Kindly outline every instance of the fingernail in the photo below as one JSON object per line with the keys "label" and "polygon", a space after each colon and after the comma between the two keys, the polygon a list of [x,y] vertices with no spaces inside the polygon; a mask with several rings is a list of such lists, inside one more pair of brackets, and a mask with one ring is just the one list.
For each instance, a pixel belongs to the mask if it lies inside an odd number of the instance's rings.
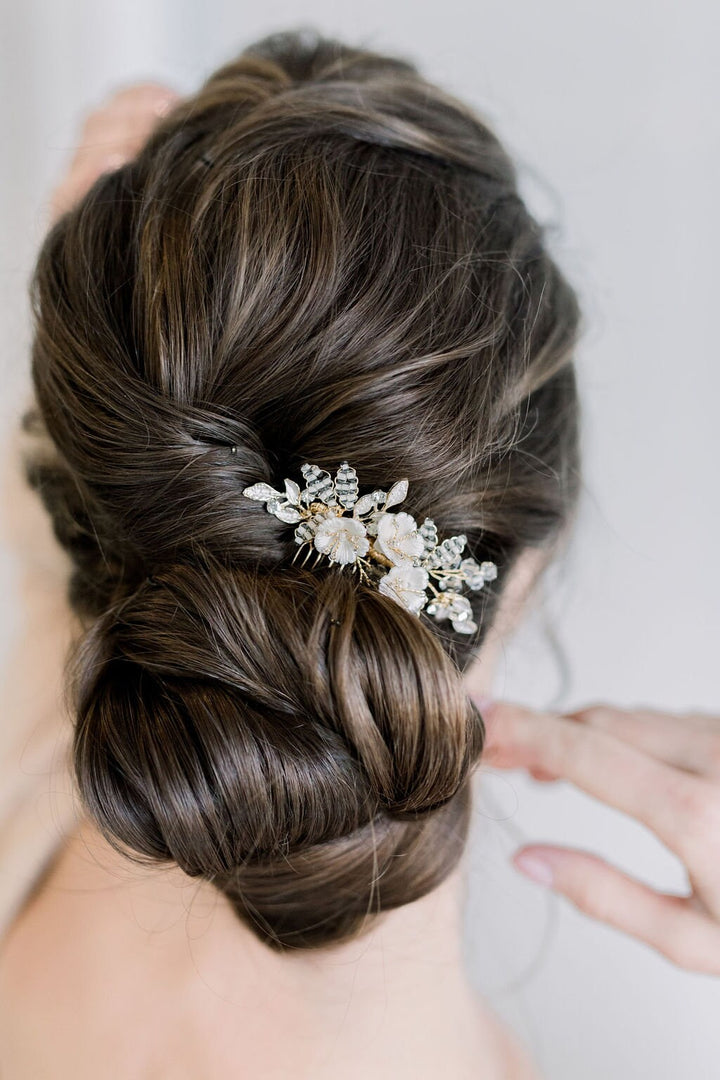
{"label": "fingernail", "polygon": [[552,886],[554,879],[554,871],[549,861],[534,853],[519,852],[512,860],[516,868],[533,881],[544,886]]}
{"label": "fingernail", "polygon": [[166,116],[179,100],[180,94],[170,93],[168,95],[159,99],[153,106],[154,111],[158,116],[162,117]]}

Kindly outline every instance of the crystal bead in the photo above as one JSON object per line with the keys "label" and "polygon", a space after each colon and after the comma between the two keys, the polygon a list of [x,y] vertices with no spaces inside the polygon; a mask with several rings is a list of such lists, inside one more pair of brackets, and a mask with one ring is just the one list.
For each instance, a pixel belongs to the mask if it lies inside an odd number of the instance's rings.
{"label": "crystal bead", "polygon": [[332,479],[329,473],[316,466],[305,463],[300,469],[306,482],[306,488],[302,498],[308,505],[314,501],[321,501],[328,505],[335,505],[337,501],[335,497]]}
{"label": "crystal bead", "polygon": [[419,529],[419,532],[425,544],[425,549],[428,554],[434,550],[438,543],[438,530],[433,520],[429,518],[425,518]]}
{"label": "crystal bead", "polygon": [[438,588],[443,591],[452,591],[457,592],[462,588],[463,582],[463,578],[456,575],[449,575],[438,580]]}
{"label": "crystal bead", "polygon": [[356,470],[345,461],[340,466],[337,471],[335,479],[335,492],[341,505],[348,509],[352,508],[358,500],[358,480]]}

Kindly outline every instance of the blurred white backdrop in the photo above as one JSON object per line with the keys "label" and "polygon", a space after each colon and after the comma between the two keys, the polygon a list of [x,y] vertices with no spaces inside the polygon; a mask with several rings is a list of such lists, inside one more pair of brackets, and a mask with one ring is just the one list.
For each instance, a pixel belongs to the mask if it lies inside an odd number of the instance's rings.
{"label": "blurred white backdrop", "polygon": [[[16,421],[27,385],[29,326],[26,283],[45,224],[48,193],[69,159],[82,115],[121,83],[150,77],[190,93],[210,70],[263,33],[303,25],[412,58],[430,77],[479,107],[512,152],[522,169],[524,194],[538,215],[551,226],[555,253],[581,293],[587,328],[578,356],[585,424],[585,495],[574,544],[551,584],[544,616],[536,611],[506,649],[496,691],[538,706],[556,700],[564,707],[602,699],[629,704],[720,709],[720,562],[717,557],[720,376],[715,335],[719,240],[720,130],[717,122],[719,9],[708,0],[607,0],[599,6],[565,0],[447,0],[440,6],[418,0],[368,0],[353,7],[326,0],[267,0],[261,5],[225,0],[29,0],[21,5],[6,1],[0,12],[0,113],[4,143],[0,162],[0,332],[2,343],[0,436]],[[660,889],[683,889],[681,866],[647,830],[564,784],[541,786],[518,774],[481,771],[471,863],[467,928],[468,956],[477,984],[528,1045],[538,1064],[552,1080],[603,1080],[607,1077],[710,1080],[720,1075],[720,980],[684,973],[646,947],[588,919],[519,876],[507,863],[519,840],[548,840],[585,846]],[[0,616],[0,647],[6,648],[14,623],[12,568],[7,557],[0,565],[6,603]],[[559,638],[571,677],[558,698],[558,669],[542,619]]]}

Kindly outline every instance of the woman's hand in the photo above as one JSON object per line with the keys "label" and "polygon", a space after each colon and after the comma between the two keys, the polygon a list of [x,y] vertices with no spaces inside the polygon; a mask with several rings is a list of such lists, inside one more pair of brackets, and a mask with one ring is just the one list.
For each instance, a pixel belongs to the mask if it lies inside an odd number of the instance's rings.
{"label": "woman's hand", "polygon": [[482,708],[488,735],[482,762],[493,768],[525,768],[538,780],[567,779],[591,795],[643,822],[681,859],[687,869],[691,891],[687,897],[657,892],[590,853],[556,845],[534,844],[523,846],[512,858],[517,867],[533,879],[562,893],[583,912],[642,940],[684,969],[720,975],[720,717],[700,714],[677,715],[647,710],[626,711],[601,704],[560,716],[534,712],[522,707],[504,703]]}
{"label": "woman's hand", "polygon": [[159,83],[145,82],[122,88],[113,93],[107,101],[87,114],[80,133],[80,140],[65,176],[52,193],[50,200],[50,221],[51,225],[83,196],[102,173],[116,169],[137,154],[159,120],[167,114],[180,97],[176,91]]}

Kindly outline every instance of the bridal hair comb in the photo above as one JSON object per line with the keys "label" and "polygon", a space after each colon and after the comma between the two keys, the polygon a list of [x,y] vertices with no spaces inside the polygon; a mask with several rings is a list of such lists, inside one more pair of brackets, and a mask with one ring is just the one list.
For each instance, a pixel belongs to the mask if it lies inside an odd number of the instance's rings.
{"label": "bridal hair comb", "polygon": [[323,556],[342,567],[351,566],[365,583],[374,582],[381,592],[397,601],[413,614],[424,612],[439,621],[450,620],[455,631],[470,635],[477,630],[469,599],[460,592],[465,585],[475,592],[497,577],[497,564],[488,561],[480,563],[462,554],[466,546],[466,536],[462,534],[438,541],[437,529],[432,519],[426,517],[420,527],[409,513],[389,511],[406,499],[409,480],[401,478],[387,492],[379,489],[359,497],[357,472],[345,461],[339,467],[333,480],[329,472],[307,463],[300,468],[306,485],[302,488],[294,480],[284,479],[285,489],[282,493],[263,481],[243,489],[243,496],[265,504],[266,510],[285,523],[295,525],[295,540],[301,549],[307,545],[303,566],[313,549],[316,553],[315,564]]}

